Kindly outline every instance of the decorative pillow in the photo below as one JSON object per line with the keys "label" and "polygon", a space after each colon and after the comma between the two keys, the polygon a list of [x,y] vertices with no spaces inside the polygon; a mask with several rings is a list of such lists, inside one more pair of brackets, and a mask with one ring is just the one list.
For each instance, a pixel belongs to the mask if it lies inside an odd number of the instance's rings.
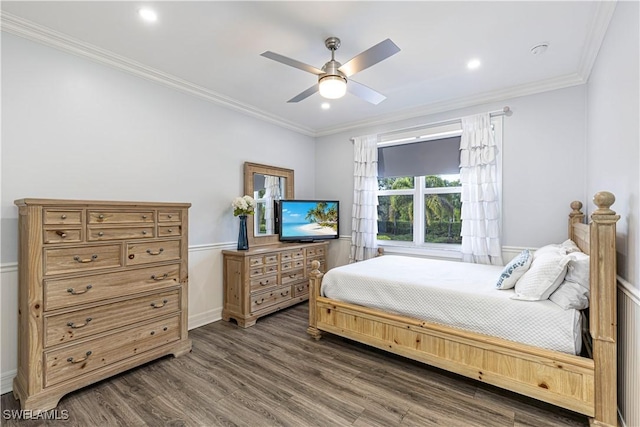
{"label": "decorative pillow", "polygon": [[590,286],[589,282],[590,260],[589,256],[582,252],[574,252],[569,255],[569,262],[567,266],[567,271],[565,280],[576,283],[589,290]]}
{"label": "decorative pillow", "polygon": [[510,298],[520,300],[535,301],[548,299],[552,292],[557,289],[564,279],[569,261],[569,255],[549,253],[541,256],[534,259],[528,271],[516,282],[515,289],[515,294]]}
{"label": "decorative pillow", "polygon": [[589,305],[589,289],[588,289],[576,283],[565,280],[560,285],[557,290],[552,293],[549,298],[550,300],[564,309],[575,309],[579,310],[586,309]]}
{"label": "decorative pillow", "polygon": [[529,268],[532,262],[533,258],[531,255],[530,251],[525,249],[508,263],[502,271],[496,284],[496,289],[510,289],[514,287],[517,281]]}

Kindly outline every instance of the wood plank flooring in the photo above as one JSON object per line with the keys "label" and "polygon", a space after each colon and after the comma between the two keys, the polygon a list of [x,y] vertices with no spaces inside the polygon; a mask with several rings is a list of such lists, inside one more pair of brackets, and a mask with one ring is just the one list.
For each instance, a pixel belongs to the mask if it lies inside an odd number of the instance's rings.
{"label": "wood plank flooring", "polygon": [[285,426],[483,426],[543,427],[548,426],[588,426],[587,418],[571,412],[330,335],[317,342],[306,335],[308,305],[304,303],[260,319],[252,328],[242,329],[231,323],[220,321],[192,330],[193,352],[179,358],[169,356],[67,395],[59,403],[57,415],[68,414],[67,420],[16,420],[9,415],[20,407],[10,392],[1,396],[1,424],[8,426]]}

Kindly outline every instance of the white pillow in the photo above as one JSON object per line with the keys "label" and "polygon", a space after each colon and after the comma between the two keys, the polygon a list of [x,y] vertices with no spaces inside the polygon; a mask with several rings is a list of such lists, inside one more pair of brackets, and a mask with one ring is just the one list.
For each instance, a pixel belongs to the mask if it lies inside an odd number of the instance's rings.
{"label": "white pillow", "polygon": [[501,290],[513,288],[518,280],[529,268],[532,262],[533,258],[530,251],[525,249],[508,263],[502,271],[496,284],[496,288]]}
{"label": "white pillow", "polygon": [[570,239],[566,239],[561,245],[564,249],[565,248],[567,253],[579,252],[581,251],[580,249],[574,241]]}
{"label": "white pillow", "polygon": [[541,256],[549,254],[558,255],[567,255],[567,249],[559,244],[550,244],[539,248],[534,252],[533,257],[535,259]]}
{"label": "white pillow", "polygon": [[576,283],[580,285],[588,290],[590,287],[589,281],[590,261],[590,257],[582,252],[575,252],[568,255],[569,257],[569,262],[567,266],[567,271],[565,280]]}
{"label": "white pillow", "polygon": [[551,294],[549,298],[550,300],[564,309],[575,309],[579,310],[586,309],[589,305],[589,289],[582,286],[577,283],[571,282],[565,279],[558,288],[558,289]]}
{"label": "white pillow", "polygon": [[510,298],[520,300],[535,301],[548,299],[552,292],[557,289],[564,279],[566,272],[569,259],[569,255],[559,254],[550,252],[534,259],[529,269],[517,282],[515,286],[515,294]]}

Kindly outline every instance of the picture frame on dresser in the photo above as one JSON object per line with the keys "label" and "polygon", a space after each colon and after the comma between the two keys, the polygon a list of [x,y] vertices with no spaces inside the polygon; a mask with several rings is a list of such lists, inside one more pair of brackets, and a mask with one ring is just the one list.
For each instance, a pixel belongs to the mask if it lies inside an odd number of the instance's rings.
{"label": "picture frame on dresser", "polygon": [[188,337],[188,210],[191,203],[167,203],[41,199],[21,199],[15,201],[19,211],[18,300],[18,371],[13,383],[13,393],[24,410],[46,411],[54,408],[65,394],[166,355],[180,356],[191,351],[191,341]]}

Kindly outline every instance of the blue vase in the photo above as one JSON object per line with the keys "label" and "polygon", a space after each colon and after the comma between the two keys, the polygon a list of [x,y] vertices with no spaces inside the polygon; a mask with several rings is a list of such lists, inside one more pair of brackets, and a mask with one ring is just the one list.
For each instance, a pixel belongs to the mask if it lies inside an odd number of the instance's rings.
{"label": "blue vase", "polygon": [[238,239],[237,250],[248,250],[249,248],[247,230],[247,215],[240,215],[239,217],[240,221],[240,225]]}

